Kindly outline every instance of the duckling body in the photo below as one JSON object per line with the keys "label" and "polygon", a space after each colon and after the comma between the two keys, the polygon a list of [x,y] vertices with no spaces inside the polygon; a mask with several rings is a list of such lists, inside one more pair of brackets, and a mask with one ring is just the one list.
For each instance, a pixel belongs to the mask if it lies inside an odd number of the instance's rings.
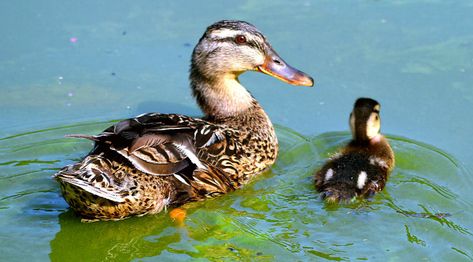
{"label": "duckling body", "polygon": [[379,133],[380,125],[379,111],[380,107],[379,103],[372,99],[366,98],[361,98],[356,101],[353,111],[350,116],[350,124],[353,136],[352,141],[332,157],[328,161],[315,175],[315,185],[317,190],[322,193],[321,195],[327,202],[345,202],[357,197],[369,197],[380,191],[384,188],[389,175],[394,166],[394,154],[386,138]]}
{"label": "duckling body", "polygon": [[193,118],[176,114],[150,113],[122,121],[95,136],[77,135],[72,136],[93,140],[95,145],[92,151],[80,162],[65,167],[55,175],[65,199],[74,211],[87,220],[117,220],[132,216],[158,213],[165,208],[220,195],[236,189],[249,182],[252,178],[272,165],[277,157],[278,144],[272,123],[260,105],[238,81],[237,76],[247,70],[259,71],[295,85],[313,85],[312,79],[305,74],[287,65],[272,49],[263,35],[252,25],[242,21],[221,21],[209,26],[193,51],[190,76],[191,87],[199,105],[206,115],[202,118]]}

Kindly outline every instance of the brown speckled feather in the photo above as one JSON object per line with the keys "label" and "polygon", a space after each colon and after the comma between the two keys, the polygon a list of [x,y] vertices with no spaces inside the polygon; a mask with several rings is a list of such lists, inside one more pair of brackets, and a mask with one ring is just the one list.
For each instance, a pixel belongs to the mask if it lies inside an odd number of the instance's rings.
{"label": "brown speckled feather", "polygon": [[[167,205],[179,205],[186,202],[201,200],[235,190],[273,163],[277,155],[277,140],[272,126],[263,110],[256,103],[253,108],[241,116],[230,121],[222,120],[216,123],[179,115],[151,113],[117,123],[100,134],[89,138],[95,141],[94,149],[82,162],[68,166],[55,175],[61,184],[66,201],[85,219],[121,219],[128,216],[159,212]],[[93,212],[89,204],[99,199],[105,198],[106,207],[98,204]],[[126,213],[121,212],[123,204],[127,206]]]}

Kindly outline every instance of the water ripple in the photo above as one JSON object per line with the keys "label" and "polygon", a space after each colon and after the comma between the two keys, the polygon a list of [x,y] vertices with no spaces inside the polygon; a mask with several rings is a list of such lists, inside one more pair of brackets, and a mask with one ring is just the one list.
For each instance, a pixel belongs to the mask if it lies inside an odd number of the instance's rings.
{"label": "water ripple", "polygon": [[[185,228],[177,229],[165,213],[118,222],[89,225],[81,224],[71,212],[61,213],[58,223],[54,219],[58,214],[67,210],[67,204],[61,199],[57,184],[49,178],[56,171],[64,165],[82,157],[92,147],[89,141],[62,138],[66,133],[97,133],[113,122],[108,121],[57,127],[18,134],[0,139],[0,163],[1,215],[10,223],[0,225],[0,229],[8,230],[13,235],[21,235],[40,225],[51,224],[59,228],[59,232],[53,237],[49,231],[43,231],[41,238],[54,238],[51,242],[51,258],[66,257],[68,253],[77,254],[77,243],[88,243],[94,238],[94,245],[86,244],[88,249],[97,251],[94,258],[98,260],[112,259],[111,252],[119,252],[121,257],[132,259],[154,256],[169,257],[180,256],[184,259],[199,258],[206,254],[211,258],[227,257],[235,259],[274,260],[323,259],[336,261],[378,259],[407,249],[410,256],[401,254],[399,258],[437,258],[438,254],[425,254],[426,246],[435,250],[451,250],[440,257],[447,258],[458,256],[471,259],[469,248],[473,242],[471,221],[473,206],[470,192],[471,175],[454,157],[435,147],[404,138],[388,136],[396,153],[397,165],[385,189],[372,199],[345,205],[327,205],[319,199],[313,185],[313,172],[339,147],[351,139],[347,132],[326,133],[312,138],[306,138],[288,128],[276,126],[281,149],[278,160],[271,170],[255,179],[252,183],[233,193],[203,202],[186,205],[188,216]],[[12,227],[6,225],[20,220],[25,224]],[[444,238],[448,240],[448,244],[436,241]]]}

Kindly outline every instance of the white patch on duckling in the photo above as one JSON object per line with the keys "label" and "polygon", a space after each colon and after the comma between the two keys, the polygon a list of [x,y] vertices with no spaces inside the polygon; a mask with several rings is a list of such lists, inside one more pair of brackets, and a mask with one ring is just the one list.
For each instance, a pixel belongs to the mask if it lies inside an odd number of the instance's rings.
{"label": "white patch on duckling", "polygon": [[369,159],[371,165],[379,166],[383,168],[388,168],[388,166],[385,160],[382,159],[377,157],[371,156]]}
{"label": "white patch on duckling", "polygon": [[358,176],[357,183],[357,187],[360,189],[362,189],[364,186],[366,182],[367,178],[367,173],[365,171],[361,171],[359,175]]}
{"label": "white patch on duckling", "polygon": [[324,181],[326,182],[332,178],[334,173],[333,174],[333,169],[329,168],[331,169],[328,169],[325,175],[325,179]]}
{"label": "white patch on duckling", "polygon": [[376,113],[371,113],[371,114],[366,124],[366,136],[370,139],[374,138],[375,137],[379,134],[380,130],[380,124],[379,115]]}

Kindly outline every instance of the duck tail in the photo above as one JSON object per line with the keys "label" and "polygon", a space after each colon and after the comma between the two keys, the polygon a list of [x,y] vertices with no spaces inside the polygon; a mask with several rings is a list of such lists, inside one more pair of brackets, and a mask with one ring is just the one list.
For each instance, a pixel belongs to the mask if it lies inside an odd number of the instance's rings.
{"label": "duck tail", "polygon": [[[90,155],[80,162],[66,166],[52,177],[62,184],[70,184],[96,196],[104,198],[114,202],[120,203],[125,201],[123,194],[123,187],[116,178],[116,176],[112,175],[112,170],[110,170],[111,164],[108,160],[99,155]],[[62,192],[65,196],[71,192]],[[65,191],[65,186],[61,188]]]}

